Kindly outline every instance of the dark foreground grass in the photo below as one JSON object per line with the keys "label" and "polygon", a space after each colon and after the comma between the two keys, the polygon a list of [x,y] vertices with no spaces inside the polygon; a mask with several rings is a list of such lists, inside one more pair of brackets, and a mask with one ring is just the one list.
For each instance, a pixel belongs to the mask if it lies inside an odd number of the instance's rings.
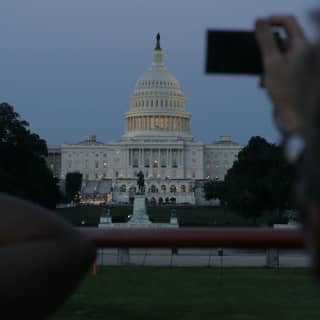
{"label": "dark foreground grass", "polygon": [[172,319],[176,320],[217,319],[222,320],[231,319],[256,319],[269,320],[273,319],[290,320],[320,319],[320,289],[312,284],[312,279],[307,271],[302,269],[283,269],[279,270],[261,269],[224,269],[221,277],[219,269],[207,268],[171,268],[107,267],[99,270],[97,276],[89,276],[80,288],[57,315],[51,319],[58,320],[89,320],[116,319],[153,320]]}
{"label": "dark foreground grass", "polygon": [[[176,213],[178,220],[180,226],[185,227],[193,226],[197,227],[206,226],[249,226],[253,224],[252,220],[243,218],[235,213],[221,208],[211,207],[175,206],[177,207],[169,206],[158,207],[148,207],[147,211],[150,219],[152,222],[161,223],[168,223],[170,220],[171,211],[174,209]],[[78,207],[57,209],[57,213],[74,225],[79,226],[83,226],[83,221],[85,226],[98,226],[100,217],[104,210],[102,207],[92,206],[80,206]],[[127,222],[130,215],[133,213],[133,206],[115,206],[110,208],[111,215],[113,223],[122,222]],[[257,220],[258,225],[267,224],[271,216],[266,214]]]}

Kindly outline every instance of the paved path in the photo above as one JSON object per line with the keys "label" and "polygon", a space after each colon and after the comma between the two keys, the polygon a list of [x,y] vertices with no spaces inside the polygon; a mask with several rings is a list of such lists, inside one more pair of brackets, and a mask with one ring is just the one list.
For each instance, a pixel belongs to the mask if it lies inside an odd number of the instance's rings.
{"label": "paved path", "polygon": [[[227,249],[223,250],[223,257],[219,256],[217,249],[179,249],[177,254],[172,254],[171,249],[129,249],[130,255],[130,265],[151,266],[183,266],[216,267],[220,266],[221,264],[225,267],[266,267],[266,250],[237,250]],[[309,257],[305,251],[291,250],[279,250],[279,267],[307,267],[310,265],[310,261]],[[99,265],[119,265],[120,263],[117,249],[100,249],[98,254],[97,263]]]}

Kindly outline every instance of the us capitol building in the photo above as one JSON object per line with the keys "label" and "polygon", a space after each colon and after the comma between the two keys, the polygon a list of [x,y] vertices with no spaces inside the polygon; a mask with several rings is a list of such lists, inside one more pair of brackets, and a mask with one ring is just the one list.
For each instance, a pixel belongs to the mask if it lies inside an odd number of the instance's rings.
{"label": "us capitol building", "polygon": [[194,139],[190,129],[191,115],[186,109],[186,99],[178,81],[173,74],[169,72],[163,60],[164,53],[160,45],[160,36],[158,33],[152,63],[148,70],[143,73],[137,81],[133,94],[130,98],[129,111],[124,114],[125,132],[118,142],[103,143],[98,141],[95,135],[90,135],[83,141],[72,144],[52,145],[48,146],[49,155],[47,161],[55,176],[60,177],[62,185],[68,172],[81,172],[83,178],[82,199],[105,199],[109,201],[126,203],[133,199],[137,186],[137,175],[141,170],[145,177],[146,198],[152,203],[175,203],[206,204],[203,195],[202,186],[205,180],[210,178],[220,180],[224,179],[226,172],[232,165],[243,145],[231,141],[231,136],[220,136],[219,140],[210,144],[205,144]]}

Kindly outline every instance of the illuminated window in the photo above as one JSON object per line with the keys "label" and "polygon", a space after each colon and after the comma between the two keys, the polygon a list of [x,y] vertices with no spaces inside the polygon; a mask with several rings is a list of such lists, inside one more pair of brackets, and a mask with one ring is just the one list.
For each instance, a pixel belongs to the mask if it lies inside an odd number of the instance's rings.
{"label": "illuminated window", "polygon": [[158,167],[158,160],[154,160],[153,165],[153,167]]}
{"label": "illuminated window", "polygon": [[119,169],[120,167],[120,159],[116,159],[115,162],[115,168]]}
{"label": "illuminated window", "polygon": [[160,120],[160,127],[163,128],[164,128],[164,119],[161,115]]}

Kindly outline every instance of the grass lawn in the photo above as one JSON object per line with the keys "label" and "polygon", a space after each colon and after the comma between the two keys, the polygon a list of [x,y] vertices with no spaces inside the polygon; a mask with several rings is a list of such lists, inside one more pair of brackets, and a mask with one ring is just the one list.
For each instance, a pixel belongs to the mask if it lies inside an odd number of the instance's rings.
{"label": "grass lawn", "polygon": [[56,212],[70,223],[76,226],[81,226],[83,221],[85,222],[85,226],[98,226],[101,214],[102,214],[103,210],[101,207],[93,206],[88,207],[84,206],[80,206],[78,207],[62,208],[56,209]]}
{"label": "grass lawn", "polygon": [[[221,208],[211,207],[199,207],[187,206],[183,207],[179,206],[174,207],[172,206],[156,206],[147,208],[148,214],[152,222],[163,223],[168,223],[170,220],[170,214],[172,209],[174,209],[178,218],[179,226],[186,226],[247,226],[253,224],[252,220],[248,220],[235,213]],[[84,221],[86,226],[98,226],[100,216],[104,209],[100,207],[90,206],[80,206],[80,207],[57,209],[58,213],[71,223],[78,226]],[[133,210],[133,206],[117,206],[113,207],[109,207],[113,222],[128,222],[128,216],[132,214]],[[266,215],[258,219],[258,224],[266,224],[270,216]]]}
{"label": "grass lawn", "polygon": [[312,279],[305,269],[282,269],[278,270],[264,269],[224,269],[221,278],[219,269],[199,268],[191,268],[113,267],[106,267],[98,270],[97,276],[89,276],[78,290],[57,315],[51,318],[55,320],[103,320],[107,319],[122,320],[153,320],[172,319],[176,320],[217,319],[221,320],[238,319],[256,319],[269,320],[273,319],[290,320],[320,319],[320,285],[318,289],[312,283]]}

